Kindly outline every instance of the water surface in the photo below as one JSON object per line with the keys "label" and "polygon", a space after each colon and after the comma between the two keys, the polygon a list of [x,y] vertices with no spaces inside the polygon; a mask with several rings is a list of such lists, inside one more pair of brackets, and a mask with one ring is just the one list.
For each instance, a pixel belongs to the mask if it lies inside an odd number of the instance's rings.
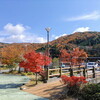
{"label": "water surface", "polygon": [[12,75],[8,75],[0,74],[0,100],[49,100],[32,94],[30,94],[26,92],[20,90],[20,86],[21,86],[29,81],[29,77],[28,79],[26,76]]}

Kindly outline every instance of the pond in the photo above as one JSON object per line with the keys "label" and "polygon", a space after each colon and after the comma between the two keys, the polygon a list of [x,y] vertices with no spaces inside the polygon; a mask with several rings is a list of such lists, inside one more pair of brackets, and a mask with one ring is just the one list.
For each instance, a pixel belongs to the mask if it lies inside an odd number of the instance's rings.
{"label": "pond", "polygon": [[21,91],[19,87],[28,82],[29,80],[26,76],[12,75],[8,75],[0,74],[0,100],[49,100],[32,94],[26,93],[28,92]]}

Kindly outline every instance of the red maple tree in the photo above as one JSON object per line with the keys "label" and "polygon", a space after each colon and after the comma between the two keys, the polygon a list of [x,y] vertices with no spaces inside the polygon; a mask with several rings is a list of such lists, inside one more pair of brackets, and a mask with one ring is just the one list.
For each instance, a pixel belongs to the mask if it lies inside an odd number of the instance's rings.
{"label": "red maple tree", "polygon": [[42,66],[46,66],[50,64],[51,62],[51,58],[41,53],[38,53],[34,51],[31,52],[24,55],[24,60],[20,62],[19,66],[24,68],[28,70],[29,71],[34,72],[32,73],[36,73],[36,85],[37,83],[37,74],[41,75],[43,78],[43,74],[45,73],[43,70]]}
{"label": "red maple tree", "polygon": [[60,58],[61,62],[71,62],[72,66],[73,65],[81,63],[88,57],[86,52],[85,51],[78,48],[75,48],[71,51],[64,49],[62,49],[61,52]]}

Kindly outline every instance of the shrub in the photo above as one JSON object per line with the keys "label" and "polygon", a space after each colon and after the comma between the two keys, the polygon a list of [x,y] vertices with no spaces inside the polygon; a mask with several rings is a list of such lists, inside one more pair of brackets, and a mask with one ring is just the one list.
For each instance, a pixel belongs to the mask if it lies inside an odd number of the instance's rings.
{"label": "shrub", "polygon": [[28,72],[27,75],[33,75],[33,72]]}
{"label": "shrub", "polygon": [[25,72],[21,73],[22,76],[26,76],[27,74],[28,73],[23,73]]}
{"label": "shrub", "polygon": [[100,83],[96,84],[88,84],[84,87],[82,89],[79,94],[79,100],[100,100]]}
{"label": "shrub", "polygon": [[86,78],[82,76],[78,77],[75,76],[69,77],[65,75],[61,76],[62,81],[65,85],[66,83],[66,85],[62,92],[61,99],[65,99],[69,97],[77,98],[81,88],[83,84],[87,83]]}
{"label": "shrub", "polygon": [[81,85],[82,84],[87,83],[86,78],[84,76],[76,77],[78,76],[73,76],[69,77],[65,75],[62,75],[61,78],[64,83],[65,84],[69,87],[76,86],[80,87]]}

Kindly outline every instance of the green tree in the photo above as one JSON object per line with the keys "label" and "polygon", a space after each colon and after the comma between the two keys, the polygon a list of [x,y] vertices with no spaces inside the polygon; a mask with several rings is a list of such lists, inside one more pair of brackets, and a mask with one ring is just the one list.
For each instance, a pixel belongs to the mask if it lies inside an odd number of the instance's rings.
{"label": "green tree", "polygon": [[50,48],[50,54],[52,58],[56,58],[54,57],[58,58],[60,53],[59,49],[58,49],[56,44],[54,45]]}
{"label": "green tree", "polygon": [[53,58],[52,63],[53,68],[55,68],[59,67],[59,58],[55,58],[57,57]]}

